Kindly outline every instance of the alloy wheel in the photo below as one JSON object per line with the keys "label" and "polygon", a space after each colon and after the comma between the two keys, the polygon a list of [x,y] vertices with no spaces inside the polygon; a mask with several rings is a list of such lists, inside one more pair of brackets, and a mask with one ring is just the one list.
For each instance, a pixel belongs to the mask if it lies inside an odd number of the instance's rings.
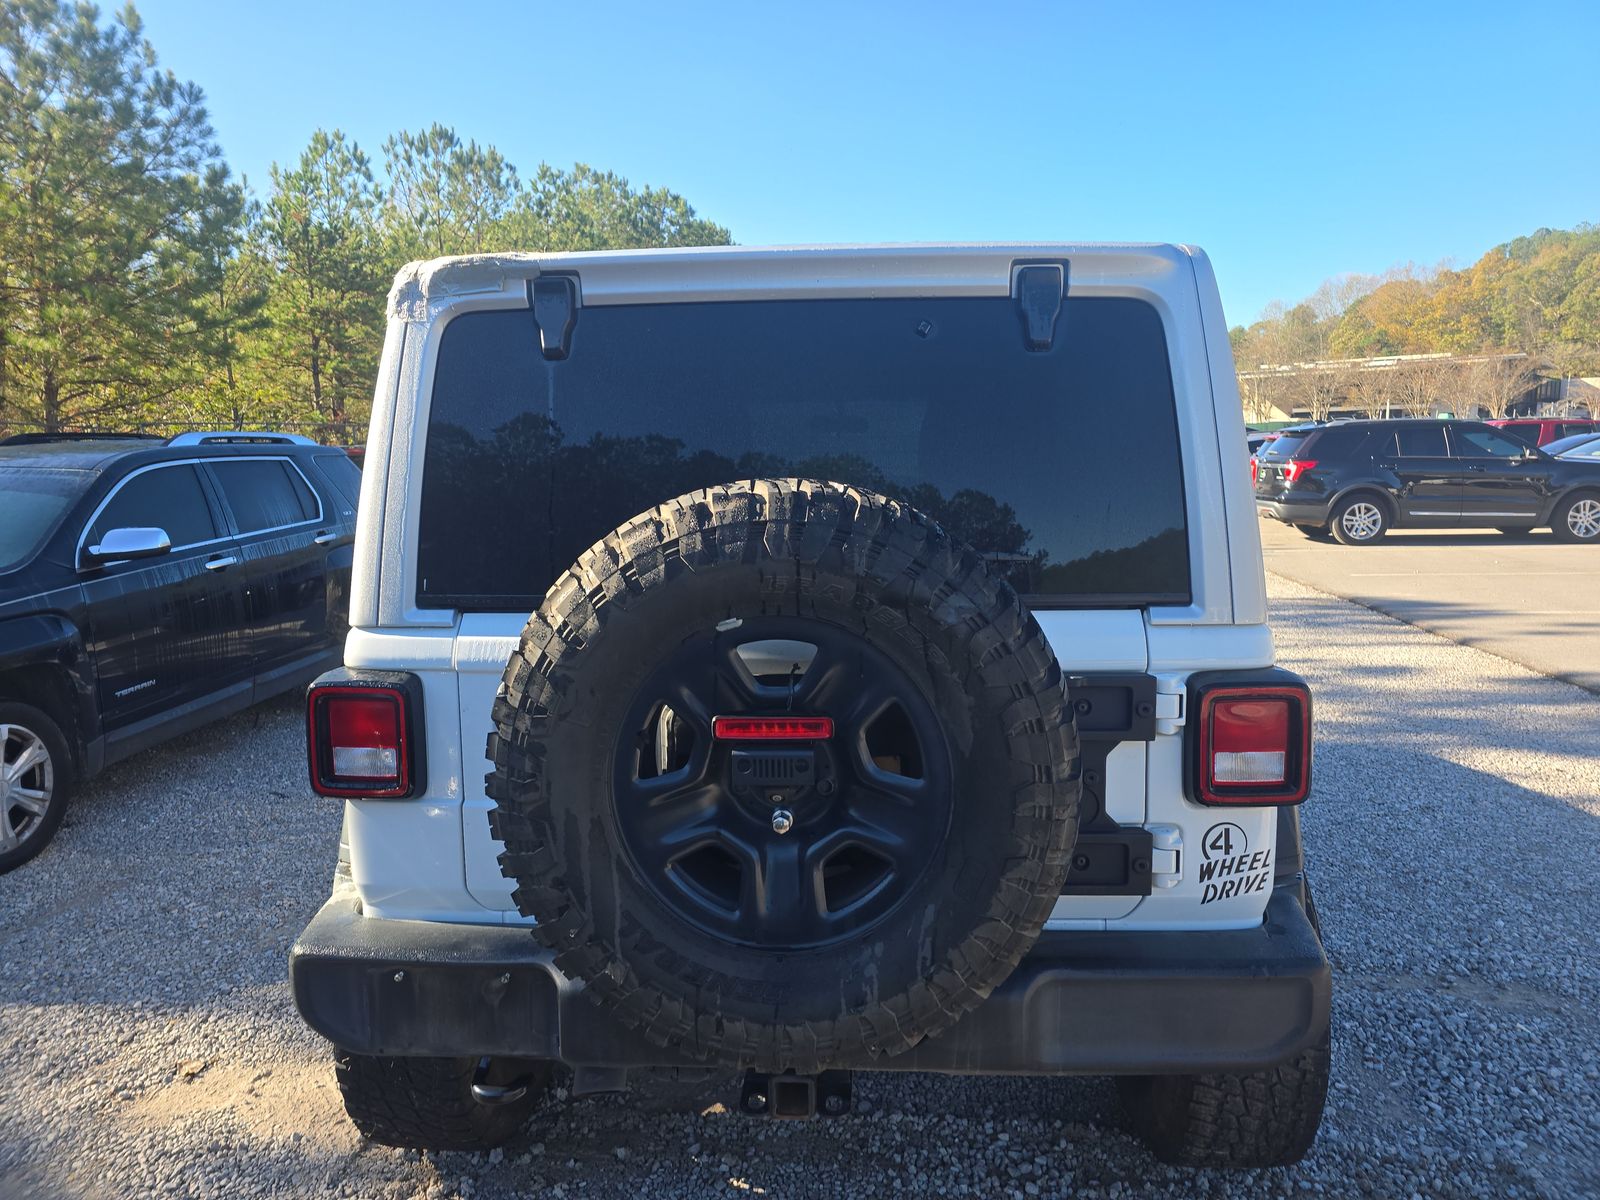
{"label": "alloy wheel", "polygon": [[[940,721],[920,688],[881,652],[850,632],[819,622],[764,617],[688,640],[648,679],[630,707],[614,763],[614,799],[622,842],[647,888],[689,925],[724,941],[773,950],[816,949],[883,920],[934,861],[951,824],[954,790],[952,758]],[[794,741],[724,740],[715,731],[719,719],[775,718],[826,716],[832,736]]]}
{"label": "alloy wheel", "polygon": [[1365,501],[1359,501],[1347,507],[1341,518],[1341,524],[1347,535],[1354,540],[1370,540],[1378,534],[1382,527],[1383,515],[1376,505]]}
{"label": "alloy wheel", "polygon": [[1592,498],[1583,498],[1574,503],[1568,510],[1566,520],[1568,528],[1575,537],[1586,540],[1600,537],[1600,501]]}
{"label": "alloy wheel", "polygon": [[36,832],[48,811],[54,792],[54,766],[47,747],[38,734],[20,724],[0,725],[0,852],[16,849]]}

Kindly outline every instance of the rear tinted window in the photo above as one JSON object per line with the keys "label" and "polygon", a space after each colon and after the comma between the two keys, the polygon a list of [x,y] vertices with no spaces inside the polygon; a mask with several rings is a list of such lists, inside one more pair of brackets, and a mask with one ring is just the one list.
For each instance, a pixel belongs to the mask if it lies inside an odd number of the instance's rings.
{"label": "rear tinted window", "polygon": [[1445,430],[1442,426],[1421,426],[1405,427],[1397,430],[1398,454],[1402,457],[1448,457]]}
{"label": "rear tinted window", "polygon": [[1042,605],[1186,603],[1190,594],[1182,473],[1171,376],[1160,316],[1141,300],[1068,299],[1050,351],[1026,353],[1017,308],[1008,298],[782,301],[590,307],[580,310],[567,360],[545,361],[526,310],[468,313],[452,319],[441,336],[429,422],[420,518],[418,600],[423,606],[529,610],[558,575],[597,538],[644,510],[684,492],[759,475],[825,478],[881,491],[919,506],[986,555],[1016,588]]}
{"label": "rear tinted window", "polygon": [[353,512],[358,502],[361,483],[361,471],[346,453],[328,455],[316,455],[312,460],[316,469],[322,476],[348,504]]}
{"label": "rear tinted window", "polygon": [[303,479],[285,461],[273,459],[214,462],[210,465],[220,482],[240,534],[273,529],[314,519],[317,513],[316,501]]}
{"label": "rear tinted window", "polygon": [[1367,440],[1370,431],[1365,428],[1336,428],[1323,431],[1317,435],[1308,452],[1320,459],[1332,460],[1351,456],[1359,451]]}
{"label": "rear tinted window", "polygon": [[1289,459],[1296,456],[1309,439],[1310,434],[1285,434],[1278,437],[1264,447],[1260,454],[1261,458],[1282,459]]}

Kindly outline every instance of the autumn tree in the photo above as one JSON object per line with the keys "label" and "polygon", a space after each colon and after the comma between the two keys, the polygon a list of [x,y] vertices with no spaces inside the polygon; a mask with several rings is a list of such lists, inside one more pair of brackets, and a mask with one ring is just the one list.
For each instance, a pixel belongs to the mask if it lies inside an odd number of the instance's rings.
{"label": "autumn tree", "polygon": [[161,70],[131,6],[105,27],[96,8],[44,0],[3,0],[0,4],[0,423],[55,431],[72,424],[123,422],[185,385],[206,349],[196,335],[209,329],[208,302],[238,235],[244,198],[219,157],[199,88]]}
{"label": "autumn tree", "polygon": [[1484,357],[1468,362],[1462,369],[1460,379],[1462,395],[1474,406],[1486,409],[1491,417],[1509,416],[1509,407],[1534,385],[1536,378],[1533,361],[1524,354]]}
{"label": "autumn tree", "polygon": [[1392,367],[1370,367],[1353,372],[1349,396],[1352,405],[1365,416],[1375,419],[1385,418],[1390,415],[1395,399],[1395,380]]}
{"label": "autumn tree", "polygon": [[1441,364],[1437,361],[1421,360],[1397,364],[1393,371],[1393,392],[1396,403],[1405,414],[1412,417],[1427,417],[1433,415],[1435,403],[1441,399],[1443,379]]}

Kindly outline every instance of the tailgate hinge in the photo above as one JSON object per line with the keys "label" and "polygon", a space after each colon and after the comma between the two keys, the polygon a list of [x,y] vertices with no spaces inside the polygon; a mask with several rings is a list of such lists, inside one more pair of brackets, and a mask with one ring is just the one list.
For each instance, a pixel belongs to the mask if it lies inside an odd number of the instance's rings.
{"label": "tailgate hinge", "polygon": [[1186,715],[1187,682],[1185,677],[1174,675],[1158,675],[1156,679],[1155,712],[1156,734],[1174,734],[1185,725]]}
{"label": "tailgate hinge", "polygon": [[1176,826],[1156,824],[1145,826],[1152,839],[1151,856],[1151,881],[1153,888],[1172,888],[1182,880],[1182,841],[1181,830]]}

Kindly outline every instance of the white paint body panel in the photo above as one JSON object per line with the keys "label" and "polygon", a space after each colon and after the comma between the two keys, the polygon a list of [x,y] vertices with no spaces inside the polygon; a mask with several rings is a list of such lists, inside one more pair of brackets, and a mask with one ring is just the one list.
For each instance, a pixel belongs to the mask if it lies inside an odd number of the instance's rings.
{"label": "white paint body panel", "polygon": [[[1149,672],[1175,692],[1191,671],[1271,665],[1258,530],[1247,486],[1242,420],[1216,282],[1203,252],[1176,246],[974,245],[966,246],[619,252],[597,255],[495,255],[410,265],[396,280],[367,446],[346,665],[414,671],[424,682],[428,783],[423,800],[353,802],[348,806],[352,877],[369,915],[482,923],[520,922],[488,828],[484,749],[495,692],[527,613],[464,614],[416,607],[416,557],[424,439],[440,334],[461,311],[526,307],[527,281],[548,270],[577,271],[583,304],[914,295],[1007,295],[1014,259],[1042,257],[1069,259],[1071,296],[1133,296],[1157,308],[1167,332],[1183,458],[1194,603],[1156,610],[1044,611],[1037,616],[1067,672]],[[1195,806],[1183,796],[1183,726],[1173,726],[1149,743],[1123,743],[1108,759],[1107,810],[1121,823],[1173,827],[1182,839],[1178,882],[1147,897],[1076,897],[1060,899],[1049,922],[1053,928],[1240,928],[1258,924],[1271,886],[1205,904],[1203,841],[1220,821],[1231,822],[1252,852],[1272,849],[1276,821],[1271,809],[1218,810]]]}

